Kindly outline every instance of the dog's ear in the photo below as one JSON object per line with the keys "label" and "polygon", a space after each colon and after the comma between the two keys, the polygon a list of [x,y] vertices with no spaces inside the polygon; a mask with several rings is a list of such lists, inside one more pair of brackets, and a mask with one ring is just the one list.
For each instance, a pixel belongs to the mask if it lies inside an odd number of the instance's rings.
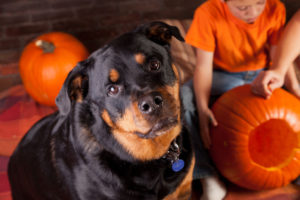
{"label": "dog's ear", "polygon": [[72,103],[77,102],[81,102],[86,97],[88,90],[88,81],[87,66],[91,64],[91,63],[90,59],[86,60],[78,63],[76,67],[69,73],[57,97],[56,98],[56,104],[58,108],[61,115],[66,115],[70,112]]}
{"label": "dog's ear", "polygon": [[172,37],[173,36],[180,41],[183,41],[184,43],[184,39],[180,33],[178,28],[174,26],[171,26],[163,22],[157,21],[146,24],[145,24],[138,27],[135,31],[139,33],[145,34],[147,38],[161,45],[170,45],[170,44]]}

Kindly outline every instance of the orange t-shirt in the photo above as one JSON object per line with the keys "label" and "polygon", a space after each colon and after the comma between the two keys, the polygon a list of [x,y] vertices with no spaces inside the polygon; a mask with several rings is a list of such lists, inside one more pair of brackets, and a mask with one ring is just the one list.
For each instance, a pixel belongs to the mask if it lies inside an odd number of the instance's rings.
{"label": "orange t-shirt", "polygon": [[188,44],[209,52],[214,52],[214,59],[213,57],[214,68],[218,68],[230,72],[237,72],[262,69],[268,66],[269,62],[269,46],[276,44],[284,26],[286,13],[284,5],[278,0],[267,0],[265,8],[261,15],[256,20],[253,24],[248,24],[232,15],[227,6],[222,0],[208,0],[196,9],[193,20],[185,39]]}

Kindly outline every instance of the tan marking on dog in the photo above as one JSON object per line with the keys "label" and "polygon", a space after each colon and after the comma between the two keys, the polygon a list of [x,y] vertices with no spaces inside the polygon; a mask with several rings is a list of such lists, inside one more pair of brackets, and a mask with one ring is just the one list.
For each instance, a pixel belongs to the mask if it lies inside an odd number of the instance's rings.
{"label": "tan marking on dog", "polygon": [[[116,125],[109,116],[108,111],[104,110],[101,115],[103,120],[107,123],[107,125],[111,127],[111,131],[116,140],[120,143],[127,152],[137,159],[144,161],[149,160],[156,159],[160,157],[165,154],[168,149],[171,142],[180,134],[181,130],[181,124],[178,124],[168,131],[160,136],[150,139],[141,138],[136,134],[137,128],[130,114],[128,113],[123,122],[118,121]],[[127,122],[131,122],[126,124],[125,129],[122,123],[126,123]],[[133,111],[126,111],[131,113]],[[146,131],[140,133],[146,133]]]}
{"label": "tan marking on dog", "polygon": [[143,63],[144,65],[145,59],[145,55],[141,53],[137,53],[136,55],[135,53],[135,59],[137,63],[142,65]]}
{"label": "tan marking on dog", "polygon": [[138,104],[135,100],[129,108],[127,108],[122,116],[116,123],[116,124],[119,128],[121,131],[130,132],[138,132],[144,134],[145,134],[151,129],[151,125],[149,123],[143,116],[140,111],[138,107]]}
{"label": "tan marking on dog", "polygon": [[83,97],[81,89],[82,85],[82,78],[83,77],[79,76],[73,79],[75,80],[72,81],[71,88],[71,92],[70,96],[74,98],[73,99],[77,101],[77,102],[81,102],[83,101]]}
{"label": "tan marking on dog", "polygon": [[108,112],[105,110],[104,110],[101,115],[102,119],[105,121],[108,126],[113,127],[114,127],[114,125],[110,117]]}
{"label": "tan marking on dog", "polygon": [[108,126],[110,126],[112,130],[117,130],[121,132],[138,132],[144,134],[146,134],[150,129],[151,128],[148,122],[143,117],[140,113],[137,107],[137,103],[134,103],[131,107],[127,108],[121,118],[120,118],[115,122],[112,121],[107,111],[105,109],[102,113],[102,119],[106,122]]}
{"label": "tan marking on dog", "polygon": [[116,139],[123,147],[126,150],[134,157],[139,160],[145,161],[150,160],[157,159],[164,155],[169,148],[171,142],[180,134],[181,130],[181,124],[179,124],[167,132],[160,136],[150,139],[146,139],[138,137],[135,133],[131,132],[124,132],[117,129],[113,130],[113,134]]}
{"label": "tan marking on dog", "polygon": [[75,100],[80,103],[83,101],[83,96],[82,85],[84,80],[85,82],[88,78],[85,76],[81,76],[81,75],[76,77],[72,80],[71,85],[71,89],[70,96],[72,100]]}
{"label": "tan marking on dog", "polygon": [[164,198],[164,200],[187,200],[191,199],[192,191],[192,187],[193,173],[195,162],[195,158],[193,154],[193,157],[191,161],[191,166],[190,164],[189,170],[186,176],[179,186],[177,187],[175,191]]}
{"label": "tan marking on dog", "polygon": [[173,64],[172,63],[172,68],[174,73],[177,80],[180,81],[180,78],[179,71],[175,65]]}
{"label": "tan marking on dog", "polygon": [[161,27],[160,25],[156,25],[152,27],[151,27],[149,32],[148,37],[155,37],[155,36],[160,38],[162,40],[168,43],[172,42],[171,41],[171,37],[169,34],[167,38],[166,36],[166,31],[169,30],[165,27]]}
{"label": "tan marking on dog", "polygon": [[109,74],[109,77],[110,81],[115,82],[113,83],[117,82],[120,76],[119,72],[115,69],[112,69]]}
{"label": "tan marking on dog", "polygon": [[176,83],[172,86],[167,86],[163,87],[165,91],[171,95],[174,99],[175,100],[175,104],[180,106],[180,101],[179,90],[180,88],[179,83]]}
{"label": "tan marking on dog", "polygon": [[177,120],[180,121],[181,115],[180,108],[181,110],[180,99],[179,91],[180,87],[179,82],[177,82],[172,86],[166,86],[159,89],[157,90],[162,94],[164,94],[164,101],[170,106],[174,106],[170,109],[172,109],[174,113],[176,113],[178,117]]}

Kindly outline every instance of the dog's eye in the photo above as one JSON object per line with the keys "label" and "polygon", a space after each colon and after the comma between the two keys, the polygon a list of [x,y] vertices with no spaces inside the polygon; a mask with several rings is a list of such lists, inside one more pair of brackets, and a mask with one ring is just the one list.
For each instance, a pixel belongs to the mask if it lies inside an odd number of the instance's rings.
{"label": "dog's eye", "polygon": [[150,63],[150,69],[151,71],[155,71],[159,70],[161,65],[160,61],[156,60],[151,60]]}
{"label": "dog's eye", "polygon": [[118,94],[120,90],[120,88],[116,85],[112,85],[108,87],[108,95],[113,96]]}

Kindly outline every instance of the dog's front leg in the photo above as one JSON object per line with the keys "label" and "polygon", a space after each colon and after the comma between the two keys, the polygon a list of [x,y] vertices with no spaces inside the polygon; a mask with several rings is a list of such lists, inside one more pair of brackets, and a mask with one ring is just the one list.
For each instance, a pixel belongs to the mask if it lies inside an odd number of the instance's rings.
{"label": "dog's front leg", "polygon": [[182,182],[175,191],[164,198],[164,200],[189,200],[191,199],[192,191],[193,169],[194,170],[195,159],[194,156],[193,156],[189,170],[186,176]]}

